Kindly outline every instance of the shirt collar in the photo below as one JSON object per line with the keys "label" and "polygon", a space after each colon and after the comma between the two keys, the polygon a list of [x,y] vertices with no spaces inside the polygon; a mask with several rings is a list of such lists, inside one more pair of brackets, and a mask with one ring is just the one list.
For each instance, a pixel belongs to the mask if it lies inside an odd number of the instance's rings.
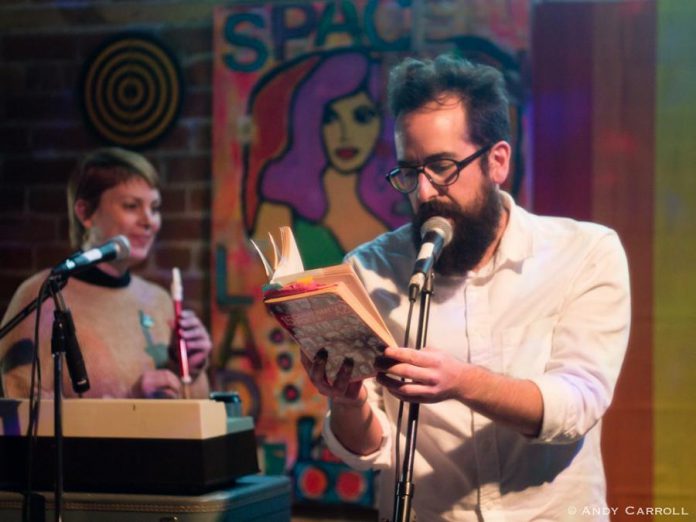
{"label": "shirt collar", "polygon": [[95,266],[92,266],[73,275],[74,278],[93,285],[110,288],[124,288],[130,285],[131,278],[130,271],[127,271],[123,274],[119,276],[113,276],[104,272]]}
{"label": "shirt collar", "polygon": [[527,214],[525,210],[516,205],[511,195],[501,190],[501,194],[504,208],[508,211],[509,217],[507,225],[502,237],[497,251],[495,257],[497,266],[501,267],[508,263],[519,263],[530,257],[534,254],[534,244],[532,231],[530,227],[527,223]]}
{"label": "shirt collar", "polygon": [[533,232],[528,220],[528,214],[524,209],[516,205],[511,195],[500,190],[503,206],[509,215],[507,224],[495,253],[488,263],[477,271],[469,271],[465,277],[477,280],[487,280],[497,271],[508,266],[512,267],[520,264],[526,259],[534,254]]}

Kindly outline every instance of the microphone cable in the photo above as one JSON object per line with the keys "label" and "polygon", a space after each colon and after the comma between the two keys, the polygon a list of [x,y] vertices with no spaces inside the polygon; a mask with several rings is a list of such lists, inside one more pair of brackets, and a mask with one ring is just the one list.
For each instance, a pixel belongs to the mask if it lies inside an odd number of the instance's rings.
{"label": "microphone cable", "polygon": [[42,379],[40,357],[40,328],[41,310],[43,302],[48,296],[49,279],[47,278],[41,285],[37,299],[36,315],[34,329],[34,347],[32,361],[29,400],[29,416],[26,437],[26,449],[27,453],[26,466],[26,484],[22,506],[22,522],[28,522],[32,521],[31,510],[33,499],[32,477],[33,473],[33,458],[38,441],[38,425],[41,401]]}

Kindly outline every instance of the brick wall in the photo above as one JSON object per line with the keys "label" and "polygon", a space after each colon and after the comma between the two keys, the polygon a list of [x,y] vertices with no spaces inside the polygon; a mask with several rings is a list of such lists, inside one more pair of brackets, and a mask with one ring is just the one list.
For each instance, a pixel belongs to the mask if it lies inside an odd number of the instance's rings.
{"label": "brick wall", "polygon": [[80,74],[85,61],[102,41],[115,33],[134,29],[155,35],[173,51],[178,60],[185,79],[185,97],[177,124],[156,146],[142,151],[158,168],[163,180],[163,227],[151,258],[138,269],[139,273],[168,287],[172,266],[178,266],[183,272],[186,302],[206,320],[208,316],[211,176],[210,147],[211,136],[212,4],[204,1],[138,2],[110,1],[74,2],[72,7],[55,8],[59,2],[4,0],[0,6],[0,316],[4,312],[15,289],[22,280],[40,269],[53,265],[69,254],[67,211],[64,190],[69,173],[83,152],[105,144],[85,128],[78,99]]}

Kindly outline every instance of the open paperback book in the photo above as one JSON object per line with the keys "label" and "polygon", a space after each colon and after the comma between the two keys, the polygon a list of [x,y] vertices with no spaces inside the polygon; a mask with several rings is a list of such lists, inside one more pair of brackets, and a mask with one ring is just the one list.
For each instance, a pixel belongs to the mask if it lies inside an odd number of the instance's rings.
{"label": "open paperback book", "polygon": [[271,261],[264,255],[258,245],[252,241],[264,265],[269,282],[264,288],[264,302],[267,308],[298,343],[305,354],[311,359],[323,348],[328,354],[326,371],[328,380],[332,382],[344,360],[349,357],[354,362],[350,380],[358,380],[376,375],[374,360],[385,348],[396,344],[375,306],[351,265],[342,264],[305,271],[292,230],[288,227],[280,227],[280,249],[270,234]]}

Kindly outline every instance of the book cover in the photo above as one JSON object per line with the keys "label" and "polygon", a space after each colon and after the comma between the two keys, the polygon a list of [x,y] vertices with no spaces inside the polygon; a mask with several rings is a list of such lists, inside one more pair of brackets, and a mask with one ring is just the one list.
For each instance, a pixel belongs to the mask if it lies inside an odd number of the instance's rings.
{"label": "book cover", "polygon": [[328,380],[332,382],[345,359],[353,360],[352,381],[375,376],[374,360],[386,347],[397,345],[351,265],[345,264],[305,271],[303,269],[300,255],[290,228],[281,226],[280,247],[270,238],[273,262],[269,261],[258,246],[254,245],[262,259],[270,282],[264,288],[264,303],[282,327],[286,329],[298,343],[305,354],[312,360],[319,350],[325,349],[328,354],[326,371]]}

